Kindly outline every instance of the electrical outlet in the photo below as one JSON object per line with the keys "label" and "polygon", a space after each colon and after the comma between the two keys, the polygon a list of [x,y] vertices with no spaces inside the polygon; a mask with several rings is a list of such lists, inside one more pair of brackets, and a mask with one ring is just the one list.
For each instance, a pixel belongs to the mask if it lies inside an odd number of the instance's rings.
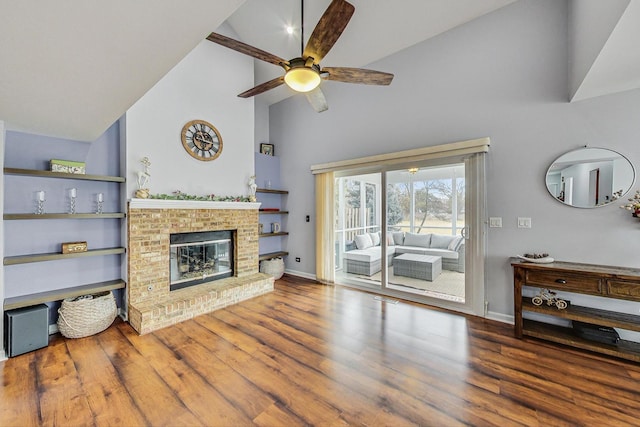
{"label": "electrical outlet", "polygon": [[531,228],[532,226],[531,218],[522,217],[518,217],[517,222],[518,228]]}
{"label": "electrical outlet", "polygon": [[301,258],[300,257],[296,257],[295,260],[296,262],[300,262],[301,260]]}
{"label": "electrical outlet", "polygon": [[310,222],[310,215],[306,215],[305,221],[308,222]]}
{"label": "electrical outlet", "polygon": [[502,217],[490,217],[489,222],[489,227],[494,228],[501,228],[502,226]]}

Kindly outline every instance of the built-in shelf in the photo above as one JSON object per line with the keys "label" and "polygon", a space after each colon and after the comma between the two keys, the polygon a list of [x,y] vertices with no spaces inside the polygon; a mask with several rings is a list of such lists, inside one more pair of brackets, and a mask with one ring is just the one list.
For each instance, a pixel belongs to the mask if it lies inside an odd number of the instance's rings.
{"label": "built-in shelf", "polygon": [[125,178],[117,176],[104,176],[100,175],[78,174],[40,170],[23,169],[15,168],[4,168],[4,173],[11,175],[36,176],[40,177],[68,179],[83,180],[98,181],[117,182],[121,183],[125,182]]}
{"label": "built-in shelf", "polygon": [[280,190],[261,188],[259,188],[255,190],[258,193],[265,193],[278,194],[285,195],[283,194],[288,194],[289,192],[285,190]]}
{"label": "built-in shelf", "polygon": [[268,215],[269,214],[283,214],[285,215],[290,213],[287,211],[274,211],[270,210],[268,211],[264,211],[260,210],[259,213],[262,214]]}
{"label": "built-in shelf", "polygon": [[18,256],[10,256],[4,258],[4,265],[13,265],[39,262],[82,257],[99,256],[125,253],[126,249],[123,247],[119,247],[115,248],[96,249],[80,252],[64,254],[60,253],[52,253],[34,254]]}
{"label": "built-in shelf", "polygon": [[290,233],[286,232],[279,232],[275,233],[263,233],[259,234],[259,236],[260,238],[265,237],[284,236],[288,235]]}
{"label": "built-in shelf", "polygon": [[4,310],[10,310],[58,300],[84,295],[124,288],[126,284],[122,279],[95,283],[62,289],[43,292],[8,298],[4,299]]}
{"label": "built-in shelf", "polygon": [[280,251],[276,252],[260,254],[259,257],[259,261],[265,260],[273,258],[287,256],[289,253],[285,251]]}
{"label": "built-in shelf", "polygon": [[32,213],[6,214],[3,215],[4,220],[23,220],[66,219],[101,219],[118,218],[120,219],[125,217],[125,213],[116,212],[114,213],[103,213],[99,214],[95,213],[77,213],[75,214],[59,213],[31,214]]}

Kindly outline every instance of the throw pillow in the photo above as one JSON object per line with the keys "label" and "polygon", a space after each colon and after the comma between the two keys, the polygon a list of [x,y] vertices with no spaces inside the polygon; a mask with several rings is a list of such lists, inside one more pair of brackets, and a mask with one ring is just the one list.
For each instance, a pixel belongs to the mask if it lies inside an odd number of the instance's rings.
{"label": "throw pillow", "polygon": [[463,239],[462,236],[457,236],[449,243],[448,248],[448,249],[454,251],[458,251]]}
{"label": "throw pillow", "polygon": [[392,235],[387,235],[387,246],[395,246],[395,244],[394,239]]}
{"label": "throw pillow", "polygon": [[404,244],[406,246],[413,246],[420,247],[429,248],[432,236],[431,234],[425,234],[405,233]]}
{"label": "throw pillow", "polygon": [[357,249],[365,249],[373,246],[373,243],[369,234],[363,234],[361,235],[356,235],[355,237],[355,241]]}
{"label": "throw pillow", "polygon": [[441,235],[437,234],[433,234],[431,240],[431,248],[448,249],[451,242],[453,240],[457,237],[455,236]]}
{"label": "throw pillow", "polygon": [[372,245],[375,246],[381,245],[380,244],[380,236],[378,232],[374,232],[376,233],[369,233],[369,235],[372,241]]}
{"label": "throw pillow", "polygon": [[394,232],[393,234],[393,238],[395,245],[403,245],[404,239],[404,233],[402,232]]}

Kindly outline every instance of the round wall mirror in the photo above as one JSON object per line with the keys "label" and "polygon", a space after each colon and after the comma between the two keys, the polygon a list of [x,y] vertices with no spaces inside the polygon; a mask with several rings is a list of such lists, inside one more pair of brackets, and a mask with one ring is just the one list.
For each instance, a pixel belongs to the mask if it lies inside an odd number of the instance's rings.
{"label": "round wall mirror", "polygon": [[553,162],[546,173],[546,186],[550,194],[557,200],[567,205],[580,208],[592,208],[606,205],[620,198],[631,189],[635,181],[635,169],[629,160],[619,153],[609,149],[585,147],[565,153]]}

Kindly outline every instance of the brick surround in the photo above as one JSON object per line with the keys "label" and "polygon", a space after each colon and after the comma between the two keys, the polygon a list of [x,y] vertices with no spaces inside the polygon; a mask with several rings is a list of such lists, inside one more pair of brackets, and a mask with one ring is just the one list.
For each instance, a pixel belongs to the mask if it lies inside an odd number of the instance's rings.
{"label": "brick surround", "polygon": [[[165,201],[161,200],[131,199],[128,208],[128,300],[129,322],[139,334],[144,334],[273,290],[274,277],[259,272],[258,237],[258,203]],[[170,278],[169,263],[170,233],[235,230],[234,265],[235,276],[170,292],[169,287]]]}

